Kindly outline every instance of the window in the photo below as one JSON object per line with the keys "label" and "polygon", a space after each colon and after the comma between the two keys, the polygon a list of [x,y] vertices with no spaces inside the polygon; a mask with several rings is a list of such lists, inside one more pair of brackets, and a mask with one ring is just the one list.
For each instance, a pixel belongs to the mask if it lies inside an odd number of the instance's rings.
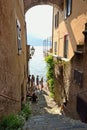
{"label": "window", "polygon": [[72,0],[65,0],[65,18],[67,18],[71,13],[72,4]]}
{"label": "window", "polygon": [[83,72],[81,72],[76,69],[74,69],[74,79],[75,83],[81,87],[82,87],[83,81]]}
{"label": "window", "polygon": [[[83,96],[82,96],[78,94],[77,96],[77,100],[75,101],[77,101],[76,105],[76,109],[79,116],[82,122],[83,122],[87,123],[87,103],[85,99],[86,99],[86,96],[85,94],[86,94],[86,90],[85,92],[84,90],[85,93],[84,93],[85,96]],[[85,98],[81,98],[84,97],[85,97]],[[82,107],[81,108],[81,106],[82,106]]]}
{"label": "window", "polygon": [[54,42],[54,53],[56,56],[57,52],[57,42]]}
{"label": "window", "polygon": [[55,28],[58,28],[59,22],[59,12],[57,12],[57,14],[55,16]]}
{"label": "window", "polygon": [[18,53],[20,56],[22,48],[21,45],[21,29],[19,20],[15,21],[17,22],[17,36],[18,48]]}
{"label": "window", "polygon": [[64,38],[64,57],[67,58],[68,56],[68,35],[65,35]]}

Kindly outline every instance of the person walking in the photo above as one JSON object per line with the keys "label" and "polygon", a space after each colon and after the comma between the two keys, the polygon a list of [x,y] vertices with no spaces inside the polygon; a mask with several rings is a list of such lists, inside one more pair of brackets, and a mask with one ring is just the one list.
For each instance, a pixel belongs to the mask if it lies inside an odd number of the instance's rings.
{"label": "person walking", "polygon": [[35,93],[36,92],[33,92],[32,97],[32,101],[33,103],[37,102],[38,97],[37,96]]}
{"label": "person walking", "polygon": [[31,75],[28,76],[28,82],[30,88],[31,76]]}
{"label": "person walking", "polygon": [[31,80],[31,87],[34,88],[35,84],[35,79],[34,75],[32,75]]}
{"label": "person walking", "polygon": [[37,75],[36,80],[36,84],[38,90],[39,88],[39,76]]}
{"label": "person walking", "polygon": [[43,85],[43,76],[40,81],[40,86],[41,90],[42,90],[44,86]]}

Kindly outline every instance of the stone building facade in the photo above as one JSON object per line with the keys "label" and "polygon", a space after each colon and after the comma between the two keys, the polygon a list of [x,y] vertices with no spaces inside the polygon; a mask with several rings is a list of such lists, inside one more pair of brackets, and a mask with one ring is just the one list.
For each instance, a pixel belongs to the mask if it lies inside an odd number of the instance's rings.
{"label": "stone building facade", "polygon": [[[45,4],[53,5],[54,8],[53,13],[53,49],[53,53],[54,59],[57,63],[61,63],[55,65],[55,99],[58,103],[59,104],[64,103],[64,109],[66,114],[74,118],[79,118],[83,121],[87,122],[87,99],[87,93],[86,95],[87,90],[86,88],[87,80],[86,75],[87,65],[86,60],[87,62],[86,55],[87,51],[86,46],[87,41],[86,40],[86,34],[87,28],[85,28],[85,24],[87,21],[87,0],[52,0],[14,0],[8,1],[10,0],[0,0],[0,52],[1,56],[0,61],[0,115],[7,114],[14,112],[15,113],[19,111],[20,111],[22,102],[26,102],[26,88],[28,72],[28,63],[27,58],[28,60],[28,54],[26,55],[27,50],[26,43],[26,31],[25,14],[28,9],[36,5]],[[82,33],[84,30],[84,34]]]}
{"label": "stone building facade", "polygon": [[[36,5],[43,4],[48,4],[53,6],[54,7],[53,14],[53,39],[52,37],[53,45],[53,49],[52,47],[53,52],[53,56],[56,63],[55,66],[55,99],[59,105],[62,103],[64,104],[64,110],[66,114],[74,118],[78,118],[85,122],[87,122],[87,109],[86,90],[87,79],[86,76],[86,33],[83,34],[82,31],[83,32],[85,28],[85,24],[87,21],[87,9],[86,4],[87,6],[87,0],[75,0],[77,1],[71,0],[53,0],[55,1],[49,0],[24,0],[25,10],[25,12],[30,8]],[[84,109],[81,107],[82,105],[84,108]]]}
{"label": "stone building facade", "polygon": [[19,111],[20,111],[22,102],[25,102],[26,100],[26,92],[27,74],[27,69],[26,50],[26,32],[24,8],[24,4],[23,0],[4,0],[0,0],[0,57],[1,55],[0,62],[0,116],[4,114],[15,113]]}
{"label": "stone building facade", "polygon": [[7,0],[0,0],[0,52],[1,56],[0,61],[0,116],[11,113],[15,113],[19,112],[21,108],[21,104],[26,101],[26,90],[28,71],[28,67],[29,53],[28,48],[29,50],[29,46],[26,46],[27,39],[26,38],[26,31],[25,14],[27,11],[27,10],[36,5],[48,4],[51,5],[55,4],[56,6],[57,7],[62,8],[63,6],[63,0],[53,0],[55,1],[49,0]]}
{"label": "stone building facade", "polygon": [[[64,110],[67,115],[78,119],[78,118],[85,122],[87,122],[87,81],[86,66],[87,66],[86,62],[87,60],[86,55],[87,51],[86,49],[86,45],[87,39],[86,41],[87,36],[86,35],[87,27],[85,27],[85,23],[87,22],[87,7],[86,9],[87,1],[85,0],[86,1],[80,0],[82,1],[76,0],[77,1],[71,0],[64,0],[64,3],[63,10],[60,10],[54,6],[53,17],[53,56],[57,63],[55,66],[55,81],[56,79],[55,86],[55,99],[58,103],[59,105],[63,103],[64,105]],[[85,33],[82,32],[85,30]]]}

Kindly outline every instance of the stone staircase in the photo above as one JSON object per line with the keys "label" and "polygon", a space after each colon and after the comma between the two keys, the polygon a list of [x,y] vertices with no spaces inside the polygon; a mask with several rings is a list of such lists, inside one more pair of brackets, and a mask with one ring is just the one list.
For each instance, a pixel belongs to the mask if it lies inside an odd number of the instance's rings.
{"label": "stone staircase", "polygon": [[74,120],[70,118],[65,116],[66,115],[61,115],[61,114],[57,105],[54,101],[49,95],[49,92],[45,91],[41,92],[38,92],[38,99],[39,97],[38,103],[33,104],[32,102],[31,105],[32,113],[30,117],[25,124],[25,125],[22,130],[87,130],[87,124],[83,123],[82,122],[78,120]]}
{"label": "stone staircase", "polygon": [[22,129],[25,130],[87,130],[87,124],[80,122],[82,121],[74,120],[69,118],[64,116],[65,115],[57,115],[46,114],[42,115],[39,115],[31,117],[26,123],[24,128]]}

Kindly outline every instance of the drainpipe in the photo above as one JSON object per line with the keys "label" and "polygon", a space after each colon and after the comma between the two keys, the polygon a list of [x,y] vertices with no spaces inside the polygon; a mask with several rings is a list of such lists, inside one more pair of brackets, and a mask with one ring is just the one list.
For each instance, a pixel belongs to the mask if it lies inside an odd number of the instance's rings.
{"label": "drainpipe", "polygon": [[54,5],[53,3],[53,7],[52,20],[52,54],[53,52],[53,40],[54,28]]}

